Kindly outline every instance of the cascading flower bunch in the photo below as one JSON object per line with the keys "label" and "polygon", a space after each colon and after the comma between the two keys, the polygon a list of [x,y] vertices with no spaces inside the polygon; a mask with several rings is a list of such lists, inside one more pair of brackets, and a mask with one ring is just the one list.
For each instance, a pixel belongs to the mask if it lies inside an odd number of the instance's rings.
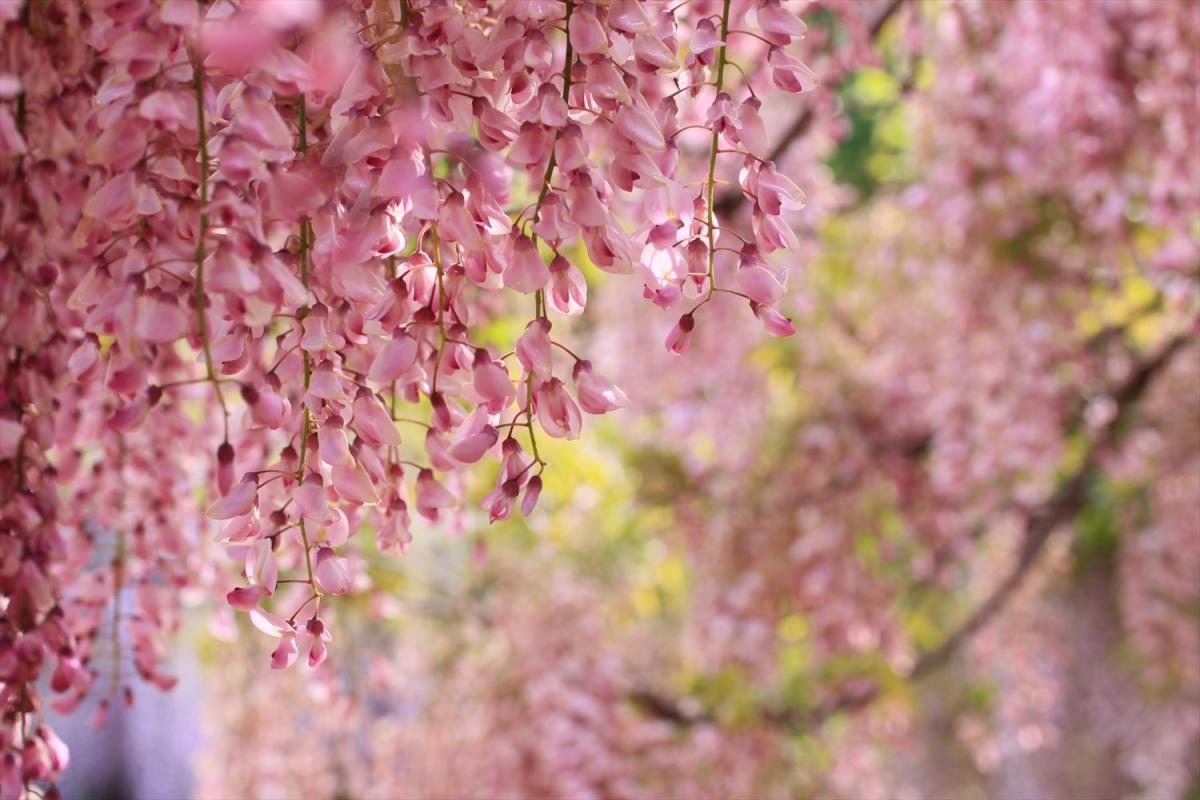
{"label": "cascading flower bunch", "polygon": [[[16,798],[30,781],[52,781],[66,764],[65,749],[41,719],[37,680],[47,672],[64,709],[80,701],[100,676],[131,698],[130,673],[165,688],[165,637],[176,625],[179,590],[199,576],[228,590],[228,602],[278,641],[271,666],[322,662],[331,636],[322,605],[362,583],[355,564],[365,526],[381,549],[404,549],[411,539],[410,512],[436,522],[459,505],[465,470],[498,462],[495,489],[483,501],[491,521],[534,510],[542,484],[538,437],[578,438],[584,417],[625,406],[625,394],[561,341],[557,318],[580,314],[588,301],[582,261],[611,273],[634,273],[656,306],[688,306],[666,344],[680,354],[714,293],[738,294],[773,335],[795,330],[778,310],[787,276],[766,257],[797,242],[780,214],[803,206],[803,194],[770,162],[760,100],[729,52],[740,39],[783,92],[808,92],[816,80],[791,49],[806,27],[780,0],[661,3],[580,0],[311,2],[5,2],[0,77],[0,498],[2,736],[0,796]],[[753,235],[729,247],[714,202],[726,163],[741,165],[736,185],[752,208]],[[511,313],[519,301],[531,316],[522,334],[502,350],[480,335],[490,322]],[[212,563],[207,509],[222,551],[240,567],[245,581],[231,588]]]}

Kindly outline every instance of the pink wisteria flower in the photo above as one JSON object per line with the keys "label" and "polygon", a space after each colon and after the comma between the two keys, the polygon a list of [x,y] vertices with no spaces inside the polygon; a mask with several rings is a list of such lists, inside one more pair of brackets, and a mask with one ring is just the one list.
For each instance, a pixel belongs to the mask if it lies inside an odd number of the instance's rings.
{"label": "pink wisteria flower", "polygon": [[[354,590],[349,567],[370,529],[383,550],[404,550],[412,538],[407,511],[434,522],[457,510],[468,470],[501,468],[488,517],[533,512],[542,488],[538,437],[579,438],[583,413],[603,414],[628,404],[625,394],[572,354],[558,319],[586,314],[591,270],[639,277],[659,304],[703,303],[725,287],[714,265],[721,222],[714,207],[714,187],[730,183],[739,164],[757,246],[764,255],[796,241],[782,214],[797,207],[800,191],[767,162],[768,133],[754,85],[731,67],[735,37],[756,58],[769,41],[772,81],[796,91],[813,85],[789,49],[805,32],[800,20],[773,0],[721,3],[721,15],[628,0],[539,0],[535,2],[243,3],[135,0],[80,9],[72,0],[0,4],[4,46],[0,51],[0,248],[4,405],[0,412],[0,462],[16,547],[0,550],[6,622],[0,625],[0,662],[7,740],[41,749],[16,723],[36,702],[38,676],[72,660],[100,626],[96,613],[136,586],[141,615],[112,634],[138,643],[134,674],[159,686],[171,682],[158,668],[183,587],[202,579],[277,642],[272,667],[325,660],[331,616],[306,623],[295,606]],[[488,339],[492,322],[517,310],[529,323],[513,342]],[[109,532],[117,557],[87,570],[94,529]],[[756,271],[740,289],[772,310],[780,297]],[[51,782],[64,762],[48,744],[31,773]],[[236,566],[222,574],[202,562],[206,538]],[[107,591],[73,600],[72,586],[93,579]],[[708,142],[690,135],[718,107]],[[76,703],[88,691],[81,681],[60,680]],[[700,307],[670,348],[681,353]],[[298,599],[281,588],[298,584],[311,591]]]}

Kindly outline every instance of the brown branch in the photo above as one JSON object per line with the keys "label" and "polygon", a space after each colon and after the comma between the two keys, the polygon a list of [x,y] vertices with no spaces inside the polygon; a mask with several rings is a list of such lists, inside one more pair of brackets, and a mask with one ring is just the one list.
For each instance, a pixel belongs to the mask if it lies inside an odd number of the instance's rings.
{"label": "brown branch", "polygon": [[1092,443],[1080,466],[1043,506],[1027,514],[1024,542],[1017,563],[1006,578],[971,616],[935,650],[926,653],[917,662],[910,677],[919,678],[934,671],[947,662],[961,644],[986,625],[1022,583],[1029,570],[1036,561],[1054,530],[1077,515],[1087,500],[1087,485],[1096,473],[1096,462],[1101,451],[1117,441],[1132,410],[1145,392],[1154,376],[1164,368],[1189,338],[1185,333],[1172,339],[1157,355],[1139,364],[1122,384],[1109,393],[1117,405],[1117,412]]}
{"label": "brown branch", "polygon": [[[1155,377],[1190,340],[1190,333],[1184,332],[1175,336],[1154,356],[1138,364],[1125,380],[1108,392],[1117,405],[1117,412],[1093,440],[1079,466],[1059,487],[1045,503],[1026,511],[1023,544],[1016,563],[1005,578],[965,621],[937,647],[923,654],[907,676],[909,680],[919,680],[933,673],[950,661],[961,647],[994,619],[1024,582],[1054,532],[1078,515],[1087,501],[1087,486],[1097,472],[1097,463],[1101,452],[1118,441],[1133,410]],[[869,705],[880,697],[878,684],[870,684],[848,692],[830,702],[811,709],[763,709],[761,718],[770,725],[791,729],[812,729],[837,713],[856,711]],[[710,712],[691,712],[679,701],[651,691],[639,691],[629,697],[633,703],[652,716],[682,725],[717,722]]]}
{"label": "brown branch", "polygon": [[891,16],[899,9],[904,0],[890,0],[887,6],[885,6],[872,22],[869,28],[869,34],[872,39],[877,38],[883,27]]}
{"label": "brown branch", "polygon": [[[811,105],[795,118],[768,154],[767,160],[777,162],[790,148],[793,143],[805,135],[815,120],[815,113]],[[714,205],[714,212],[724,217],[736,212],[745,201],[745,196],[742,192],[730,190],[721,194]],[[905,0],[889,0],[886,4],[871,22],[869,32],[872,39],[877,38],[885,24],[900,8]]]}

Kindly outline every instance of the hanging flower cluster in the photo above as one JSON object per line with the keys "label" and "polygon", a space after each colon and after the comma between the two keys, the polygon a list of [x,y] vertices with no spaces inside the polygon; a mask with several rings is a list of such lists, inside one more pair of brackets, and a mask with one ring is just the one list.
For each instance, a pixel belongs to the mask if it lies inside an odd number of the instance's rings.
{"label": "hanging flower cluster", "polygon": [[[576,0],[196,3],[192,0],[0,3],[0,499],[0,694],[3,708],[0,794],[7,800],[29,781],[51,781],[66,764],[65,750],[40,719],[36,680],[48,670],[65,709],[78,702],[101,674],[100,655],[111,656],[110,680],[130,698],[129,672],[165,688],[164,638],[176,625],[179,588],[212,571],[202,510],[220,525],[217,540],[245,577],[226,598],[278,642],[271,666],[322,662],[330,639],[321,603],[356,586],[353,537],[365,524],[382,550],[406,549],[412,513],[435,522],[459,505],[464,469],[498,459],[495,488],[482,503],[491,521],[534,511],[542,485],[538,437],[578,438],[584,416],[625,406],[627,396],[560,340],[553,318],[580,314],[588,299],[581,258],[610,273],[633,273],[657,306],[688,305],[666,346],[682,354],[702,307],[719,291],[741,296],[771,335],[789,335],[793,326],[777,309],[787,277],[764,257],[797,242],[780,214],[803,206],[803,194],[770,163],[760,100],[728,51],[741,38],[783,92],[808,92],[816,79],[789,49],[806,27],[780,0],[662,3]],[[753,237],[726,248],[714,206],[719,166],[732,162],[752,211]],[[479,331],[526,298],[529,322],[508,353],[480,343]],[[728,275],[717,268],[719,251],[732,250],[738,267]]]}

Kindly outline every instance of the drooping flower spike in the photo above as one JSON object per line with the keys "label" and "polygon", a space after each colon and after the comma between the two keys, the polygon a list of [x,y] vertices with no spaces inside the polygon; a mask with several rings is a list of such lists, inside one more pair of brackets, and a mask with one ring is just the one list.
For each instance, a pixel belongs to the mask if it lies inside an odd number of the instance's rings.
{"label": "drooping flower spike", "polygon": [[[80,608],[105,607],[136,581],[148,625],[115,627],[151,655],[175,625],[179,590],[202,573],[233,608],[254,614],[277,643],[272,666],[322,662],[332,621],[326,597],[352,591],[364,526],[384,549],[403,550],[412,537],[407,512],[438,521],[456,507],[471,465],[501,462],[498,492],[486,505],[491,519],[534,510],[542,485],[538,436],[580,437],[583,415],[611,412],[628,402],[623,392],[565,353],[557,318],[585,313],[587,260],[606,273],[650,275],[654,302],[693,303],[721,288],[715,278],[714,160],[731,179],[741,160],[758,248],[766,254],[793,240],[779,215],[798,206],[798,191],[766,162],[767,133],[750,88],[730,65],[734,38],[756,59],[769,41],[772,80],[795,91],[813,85],[788,48],[805,30],[794,13],[774,0],[723,1],[721,21],[682,5],[578,0],[449,4],[420,0],[380,3],[206,3],[141,0],[79,9],[71,0],[0,5],[0,168],[6,213],[0,215],[0,311],[7,404],[0,412],[0,465],[21,478],[14,554],[22,586],[3,588],[8,614],[22,625],[0,630],[0,663],[19,650],[29,669],[0,677],[33,699],[42,664],[69,663],[97,622],[79,622]],[[67,601],[64,581],[75,579],[90,530],[110,531],[118,558],[101,569],[109,595]],[[481,346],[479,331],[517,302],[531,321],[504,357]],[[196,562],[209,536],[237,567],[218,580]],[[692,132],[719,94],[721,112],[700,155]],[[138,676],[162,686],[171,682],[149,655],[136,663]],[[756,302],[777,303],[768,279],[747,275]],[[153,486],[122,477],[147,468],[155,471]],[[77,702],[87,688],[58,681]],[[731,34],[756,28],[763,39]]]}

